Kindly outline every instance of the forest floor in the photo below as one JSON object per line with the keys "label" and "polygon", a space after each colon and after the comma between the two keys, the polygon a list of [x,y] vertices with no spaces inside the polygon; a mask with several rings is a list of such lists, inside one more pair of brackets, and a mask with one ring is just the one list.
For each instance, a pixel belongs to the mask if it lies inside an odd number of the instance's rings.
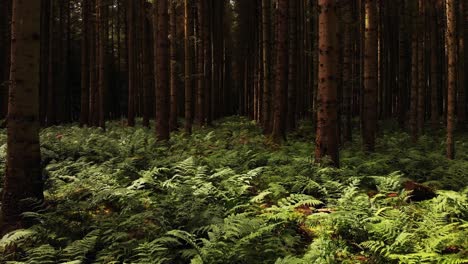
{"label": "forest floor", "polygon": [[[313,130],[309,123],[302,124],[283,146],[277,146],[263,136],[255,123],[239,117],[230,117],[217,122],[213,128],[196,129],[191,137],[175,132],[168,143],[155,143],[153,129],[124,127],[118,122],[110,123],[106,132],[93,128],[79,128],[75,126],[58,126],[41,130],[41,140],[44,169],[46,203],[38,206],[39,211],[23,214],[34,224],[31,228],[10,233],[0,240],[0,263],[141,263],[468,263],[468,136],[457,135],[457,159],[451,162],[444,157],[445,142],[443,131],[434,132],[420,138],[418,144],[412,144],[408,135],[391,124],[382,125],[383,134],[378,136],[376,154],[362,153],[359,135],[355,135],[356,140],[342,149],[340,169],[319,166],[313,163]],[[0,130],[0,175],[3,179],[6,154],[6,130]]]}

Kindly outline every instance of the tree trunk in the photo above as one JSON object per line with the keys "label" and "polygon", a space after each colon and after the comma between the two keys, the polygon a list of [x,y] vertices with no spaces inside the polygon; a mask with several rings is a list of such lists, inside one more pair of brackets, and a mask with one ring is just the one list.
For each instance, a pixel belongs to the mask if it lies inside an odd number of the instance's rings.
{"label": "tree trunk", "polygon": [[89,101],[89,46],[89,0],[83,0],[82,5],[82,24],[83,32],[82,30],[81,53],[81,101],[80,122],[80,126],[84,126],[89,124],[89,107],[88,109]]}
{"label": "tree trunk", "polygon": [[271,72],[270,68],[271,64],[270,55],[271,57],[270,42],[271,14],[271,0],[262,0],[262,24],[263,29],[262,33],[263,71],[263,107],[262,111],[264,116],[263,117],[263,129],[265,134],[270,134],[272,125],[271,108],[271,84],[270,80],[271,76]]}
{"label": "tree trunk", "polygon": [[430,50],[431,62],[430,69],[431,75],[430,79],[431,93],[431,124],[433,129],[437,129],[439,125],[439,99],[438,92],[439,84],[438,86],[439,76],[439,63],[438,52],[439,48],[438,43],[438,32],[437,23],[436,2],[439,0],[433,0],[430,5],[430,15],[431,33],[430,31],[431,39],[431,52]]}
{"label": "tree trunk", "polygon": [[127,47],[128,57],[128,117],[127,115],[128,122],[128,126],[132,127],[135,126],[135,105],[136,91],[137,87],[135,86],[136,82],[136,65],[135,50],[136,46],[135,39],[135,16],[134,18],[135,10],[134,11],[135,4],[135,0],[127,0],[128,5],[127,8]]}
{"label": "tree trunk", "polygon": [[274,104],[273,126],[272,137],[274,141],[278,143],[286,139],[286,131],[285,127],[286,119],[285,121],[287,106],[287,84],[288,80],[287,76],[288,56],[288,26],[289,0],[278,0],[277,17],[277,23],[276,52],[275,56],[276,58],[275,81]]}
{"label": "tree trunk", "polygon": [[21,213],[34,210],[35,205],[30,201],[26,203],[25,199],[31,198],[39,201],[43,200],[43,187],[40,163],[41,162],[39,140],[39,72],[40,38],[40,0],[32,0],[26,1],[14,0],[12,22],[11,66],[10,75],[11,84],[9,94],[8,126],[7,153],[7,166],[4,180],[2,206],[2,234],[14,229],[25,227],[21,217]]}
{"label": "tree trunk", "polygon": [[337,125],[338,119],[337,84],[337,59],[338,54],[337,27],[336,4],[335,0],[319,0],[319,63],[317,101],[317,122],[316,135],[315,158],[316,162],[323,162],[323,157],[329,157],[335,166],[339,166],[338,136]]}
{"label": "tree trunk", "polygon": [[298,58],[298,47],[297,24],[297,4],[300,3],[296,0],[294,0],[289,2],[290,21],[289,25],[290,29],[289,36],[289,58],[288,91],[287,122],[287,126],[288,130],[294,130],[296,127],[296,114],[297,92],[297,80],[298,76],[297,72]]}
{"label": "tree trunk", "polygon": [[465,19],[465,8],[468,8],[464,4],[465,0],[459,0],[459,4],[458,15],[459,17],[458,30],[458,79],[457,114],[457,119],[459,128],[465,128],[466,122],[466,99],[465,66],[466,61],[465,60],[465,28],[467,26]]}
{"label": "tree trunk", "polygon": [[206,19],[205,14],[205,0],[197,0],[197,10],[198,14],[197,19],[197,63],[197,77],[196,98],[195,117],[197,124],[201,126],[204,124],[205,120],[204,106],[205,102],[205,70],[204,66],[205,58],[205,53],[204,46],[205,48],[204,40],[205,23],[204,20]]}
{"label": "tree trunk", "polygon": [[169,140],[170,136],[169,123],[169,69],[169,56],[168,25],[169,18],[168,13],[168,0],[158,0],[157,4],[158,12],[157,25],[158,27],[156,43],[156,57],[157,63],[156,68],[156,72],[158,80],[156,86],[156,129],[157,139],[160,141]]}
{"label": "tree trunk", "polygon": [[455,90],[456,92],[457,63],[456,56],[457,58],[456,39],[456,8],[454,0],[446,0],[446,13],[447,19],[446,40],[448,61],[447,65],[448,69],[447,83],[448,87],[447,106],[447,139],[446,143],[447,149],[447,159],[455,159],[454,129],[455,131],[455,113],[456,95]]}
{"label": "tree trunk", "polygon": [[364,56],[364,100],[362,117],[363,131],[363,138],[364,150],[373,152],[375,148],[375,137],[377,126],[377,93],[378,79],[377,81],[378,73],[378,53],[377,49],[378,45],[377,26],[377,0],[366,0],[365,3],[366,25],[365,31]]}
{"label": "tree trunk", "polygon": [[5,118],[8,110],[8,84],[10,69],[9,70],[10,62],[10,35],[11,31],[10,29],[11,7],[11,0],[0,1],[0,119]]}
{"label": "tree trunk", "polygon": [[187,134],[191,134],[192,130],[193,114],[192,110],[193,106],[193,81],[192,77],[193,49],[192,41],[193,37],[192,10],[192,0],[185,0],[184,3],[184,47],[185,55],[184,53],[185,73],[184,83],[185,97],[185,131]]}
{"label": "tree trunk", "polygon": [[99,35],[99,58],[98,62],[99,66],[99,80],[98,95],[99,99],[98,106],[99,104],[98,111],[99,122],[99,127],[105,129],[105,94],[107,81],[106,78],[107,77],[106,72],[107,63],[106,59],[107,45],[107,37],[108,39],[107,31],[108,23],[106,14],[107,4],[103,2],[106,0],[97,0],[98,23]]}
{"label": "tree trunk", "polygon": [[344,37],[343,44],[344,49],[343,53],[343,113],[345,116],[344,123],[342,131],[343,137],[343,142],[348,142],[352,141],[352,116],[351,99],[353,84],[352,68],[353,64],[352,55],[353,57],[353,47],[352,36],[353,28],[352,24],[354,23],[352,16],[352,1],[347,1],[344,6],[343,15],[344,28],[343,37]]}
{"label": "tree trunk", "polygon": [[176,130],[178,126],[177,122],[178,116],[178,98],[177,75],[177,69],[176,67],[177,63],[176,59],[176,41],[177,37],[176,24],[176,20],[177,16],[176,11],[176,5],[175,1],[171,1],[170,6],[170,130],[172,131]]}

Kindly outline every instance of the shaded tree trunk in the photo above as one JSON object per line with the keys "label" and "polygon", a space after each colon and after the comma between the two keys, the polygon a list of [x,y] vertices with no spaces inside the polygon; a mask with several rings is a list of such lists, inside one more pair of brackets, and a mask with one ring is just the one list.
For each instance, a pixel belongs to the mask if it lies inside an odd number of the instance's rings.
{"label": "shaded tree trunk", "polygon": [[8,112],[7,166],[4,180],[2,204],[2,233],[15,229],[24,227],[21,217],[21,213],[34,210],[34,204],[24,200],[30,198],[43,201],[43,187],[40,163],[41,161],[39,141],[39,73],[40,41],[40,0],[31,0],[27,1],[13,0],[11,63],[10,77],[11,83],[9,94],[10,98]]}
{"label": "shaded tree trunk", "polygon": [[177,122],[178,116],[178,98],[177,75],[177,71],[176,64],[177,66],[176,49],[176,38],[177,40],[176,31],[176,20],[177,16],[176,11],[176,5],[175,1],[171,1],[170,6],[170,125],[170,130],[172,131],[176,130],[178,126]]}
{"label": "shaded tree trunk", "polygon": [[184,82],[185,104],[185,133],[191,134],[192,130],[193,114],[192,110],[193,106],[193,81],[192,77],[193,51],[192,38],[193,40],[192,0],[185,0],[184,3],[184,47],[185,55],[184,53],[185,75]]}
{"label": "shaded tree trunk", "polygon": [[81,55],[81,101],[80,122],[80,126],[84,126],[89,124],[89,65],[89,36],[89,0],[82,0],[82,28]]}
{"label": "shaded tree trunk", "polygon": [[135,0],[127,0],[127,39],[128,73],[128,112],[127,116],[128,120],[128,126],[135,127],[135,110],[136,86],[136,64],[137,64],[135,56],[136,41],[135,40],[135,9]]}
{"label": "shaded tree trunk", "polygon": [[336,23],[337,19],[336,14],[336,4],[335,0],[319,0],[319,62],[317,100],[317,122],[316,135],[315,158],[316,162],[322,162],[324,157],[329,157],[335,166],[339,166],[338,135],[337,125],[338,119],[337,82],[337,60],[338,53],[337,28]]}
{"label": "shaded tree trunk", "polygon": [[287,101],[287,84],[288,80],[287,76],[288,56],[288,29],[289,25],[288,21],[289,5],[289,0],[278,0],[278,5],[276,14],[277,16],[277,24],[276,31],[277,29],[276,44],[276,51],[275,58],[276,56],[275,66],[276,64],[275,75],[274,108],[272,137],[275,142],[280,142],[286,139],[286,127],[285,125],[286,121]]}
{"label": "shaded tree trunk", "polygon": [[169,19],[168,12],[168,0],[158,0],[157,5],[158,13],[157,22],[158,20],[157,26],[156,51],[155,55],[157,61],[156,70],[157,77],[156,90],[156,129],[157,139],[161,141],[168,140],[170,136],[169,123],[169,109],[170,105],[169,100],[169,58],[168,23]]}
{"label": "shaded tree trunk", "polygon": [[455,131],[455,115],[456,93],[457,62],[456,57],[457,57],[456,40],[456,8],[454,0],[446,0],[446,13],[447,19],[446,40],[448,61],[447,65],[448,69],[447,83],[448,87],[447,106],[447,138],[446,142],[447,152],[447,159],[455,159],[454,129]]}
{"label": "shaded tree trunk", "polygon": [[378,70],[378,53],[377,49],[378,45],[377,24],[377,0],[366,0],[365,5],[366,25],[365,32],[364,55],[364,88],[362,121],[363,127],[363,138],[364,150],[373,152],[375,148],[375,138],[377,126],[377,102]]}

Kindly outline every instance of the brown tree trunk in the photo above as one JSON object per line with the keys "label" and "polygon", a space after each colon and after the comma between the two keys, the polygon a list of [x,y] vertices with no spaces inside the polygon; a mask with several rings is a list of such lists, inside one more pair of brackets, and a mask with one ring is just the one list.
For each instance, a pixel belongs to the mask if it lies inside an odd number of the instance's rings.
{"label": "brown tree trunk", "polygon": [[343,139],[344,142],[348,142],[352,141],[352,116],[351,99],[353,84],[352,68],[353,64],[352,55],[353,57],[353,47],[352,36],[353,28],[352,24],[354,23],[352,16],[352,1],[346,1],[344,6],[343,15],[344,28],[343,37],[344,37],[343,44],[344,49],[343,54],[343,104],[342,108],[344,117],[344,123],[342,131]]}
{"label": "brown tree trunk", "polygon": [[466,97],[465,68],[466,64],[465,57],[465,33],[467,25],[465,19],[465,8],[467,8],[464,0],[459,0],[458,17],[459,15],[458,32],[458,84],[457,107],[457,118],[458,124],[460,128],[465,128],[466,122]]}
{"label": "brown tree trunk", "polygon": [[177,122],[178,116],[178,98],[177,75],[177,71],[176,64],[177,66],[176,55],[176,38],[177,40],[176,31],[176,20],[177,16],[176,11],[176,5],[175,1],[171,1],[170,6],[170,123],[170,130],[172,131],[176,130],[178,126]]}
{"label": "brown tree trunk", "polygon": [[143,84],[143,126],[150,127],[150,118],[152,114],[151,101],[154,96],[152,82],[153,75],[151,71],[151,51],[150,53],[151,46],[151,42],[148,18],[148,11],[146,1],[142,1],[143,13],[141,18],[142,30],[142,66],[143,76],[142,80]]}
{"label": "brown tree trunk", "polygon": [[289,26],[290,30],[289,35],[289,59],[288,90],[287,97],[288,95],[287,118],[287,126],[288,130],[294,130],[296,127],[296,114],[297,92],[297,80],[298,76],[297,72],[298,58],[298,50],[297,21],[297,5],[299,2],[295,0],[289,2],[290,21]]}
{"label": "brown tree trunk", "polygon": [[56,114],[55,107],[56,103],[55,96],[55,73],[54,66],[56,61],[55,40],[56,36],[54,30],[55,26],[54,11],[55,5],[55,1],[51,0],[49,5],[50,9],[49,18],[49,47],[48,56],[49,54],[48,63],[48,71],[47,106],[47,110],[46,119],[47,117],[46,126],[53,126],[56,122]]}
{"label": "brown tree trunk", "polygon": [[363,127],[363,138],[364,150],[373,152],[375,148],[375,137],[377,126],[377,93],[378,79],[377,81],[378,73],[378,53],[377,49],[378,45],[377,26],[377,0],[365,0],[365,6],[366,22],[364,50],[364,89],[362,121]]}
{"label": "brown tree trunk", "polygon": [[198,0],[197,3],[197,41],[197,63],[196,61],[197,69],[197,79],[196,96],[195,117],[197,124],[201,126],[204,124],[205,120],[205,82],[206,78],[205,73],[205,52],[204,48],[205,46],[204,42],[205,20],[205,0]]}
{"label": "brown tree trunk", "polygon": [[184,47],[185,55],[184,53],[185,73],[184,83],[185,97],[185,133],[191,134],[192,130],[193,114],[192,110],[193,106],[193,81],[192,77],[193,49],[192,41],[193,37],[192,10],[192,0],[185,0],[184,3]]}
{"label": "brown tree trunk", "polygon": [[157,139],[161,141],[169,140],[170,136],[169,123],[169,110],[170,106],[169,97],[169,58],[168,23],[169,19],[168,12],[168,0],[158,0],[157,5],[158,10],[157,25],[158,26],[156,43],[156,58],[157,62],[156,69],[157,80],[156,89],[156,129]]}
{"label": "brown tree trunk", "polygon": [[448,63],[448,74],[447,83],[448,87],[447,110],[447,139],[446,143],[447,147],[447,159],[455,159],[454,129],[455,131],[455,115],[456,93],[457,66],[456,31],[456,8],[454,0],[446,0],[446,9],[447,23],[446,36]]}
{"label": "brown tree trunk", "polygon": [[21,217],[21,213],[34,210],[34,203],[24,201],[28,198],[43,200],[43,187],[40,163],[41,159],[39,141],[39,72],[40,38],[40,0],[31,0],[27,1],[13,0],[11,59],[10,77],[11,83],[9,94],[9,107],[8,114],[7,165],[3,188],[1,228],[2,233],[15,229],[24,227]]}
{"label": "brown tree trunk", "polygon": [[339,166],[338,134],[337,127],[338,118],[337,85],[337,59],[338,52],[337,29],[336,4],[335,0],[319,0],[319,63],[317,101],[317,122],[316,135],[315,158],[316,162],[322,162],[324,157],[329,157],[335,166]]}
{"label": "brown tree trunk", "polygon": [[262,36],[262,44],[263,72],[263,101],[262,105],[263,107],[262,111],[264,116],[263,117],[263,128],[265,134],[270,134],[272,126],[271,105],[271,84],[270,80],[271,76],[271,62],[270,58],[271,54],[270,39],[271,17],[271,0],[262,0],[262,29],[263,27]]}
{"label": "brown tree trunk", "polygon": [[80,122],[80,126],[84,126],[89,124],[89,64],[89,32],[89,0],[83,0],[82,5],[82,28],[81,55],[81,101]]}
{"label": "brown tree trunk", "polygon": [[287,99],[287,84],[288,80],[287,76],[288,56],[288,26],[289,0],[278,0],[277,14],[277,22],[276,53],[275,55],[276,59],[275,80],[274,103],[273,127],[272,136],[273,140],[278,143],[286,139],[286,127],[285,125],[286,121]]}
{"label": "brown tree trunk", "polygon": [[99,107],[95,110],[98,110],[99,123],[99,127],[105,129],[105,94],[107,82],[106,77],[107,77],[106,72],[107,63],[106,59],[107,45],[107,39],[108,37],[107,32],[108,22],[106,14],[107,4],[103,2],[106,0],[97,0],[97,5],[99,42],[99,57],[98,61],[99,67],[99,80],[98,93],[99,101],[98,103]]}
{"label": "brown tree trunk", "polygon": [[11,0],[0,1],[0,119],[5,118],[8,110],[8,87],[10,59],[10,35],[11,31],[9,26],[11,15]]}
{"label": "brown tree trunk", "polygon": [[425,102],[426,98],[425,93],[426,82],[425,73],[426,73],[424,63],[425,65],[425,41],[424,43],[425,36],[424,31],[425,33],[425,9],[424,0],[419,0],[419,4],[418,7],[419,9],[417,21],[417,31],[419,32],[418,43],[418,92],[417,115],[417,128],[419,136],[423,133],[425,118]]}
{"label": "brown tree trunk", "polygon": [[431,73],[430,83],[431,89],[431,124],[433,129],[436,129],[439,125],[439,98],[438,94],[439,70],[440,70],[439,66],[438,49],[439,51],[438,40],[437,16],[436,9],[436,2],[439,0],[433,0],[429,6],[430,14],[431,33],[430,31],[431,49],[430,53],[431,59],[430,71]]}
{"label": "brown tree trunk", "polygon": [[128,63],[128,112],[127,116],[128,122],[128,126],[132,127],[135,126],[135,105],[136,91],[137,87],[135,86],[136,82],[136,65],[135,50],[136,46],[135,39],[135,9],[134,11],[135,4],[135,0],[127,0],[128,5],[127,8],[127,41]]}

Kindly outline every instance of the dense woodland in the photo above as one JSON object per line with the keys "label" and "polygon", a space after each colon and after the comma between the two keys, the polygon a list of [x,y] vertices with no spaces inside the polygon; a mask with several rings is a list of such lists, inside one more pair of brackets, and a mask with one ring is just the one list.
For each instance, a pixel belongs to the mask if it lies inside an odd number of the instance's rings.
{"label": "dense woodland", "polygon": [[468,0],[16,0],[0,0],[0,175],[1,183],[0,263],[405,263],[468,263],[468,81]]}

